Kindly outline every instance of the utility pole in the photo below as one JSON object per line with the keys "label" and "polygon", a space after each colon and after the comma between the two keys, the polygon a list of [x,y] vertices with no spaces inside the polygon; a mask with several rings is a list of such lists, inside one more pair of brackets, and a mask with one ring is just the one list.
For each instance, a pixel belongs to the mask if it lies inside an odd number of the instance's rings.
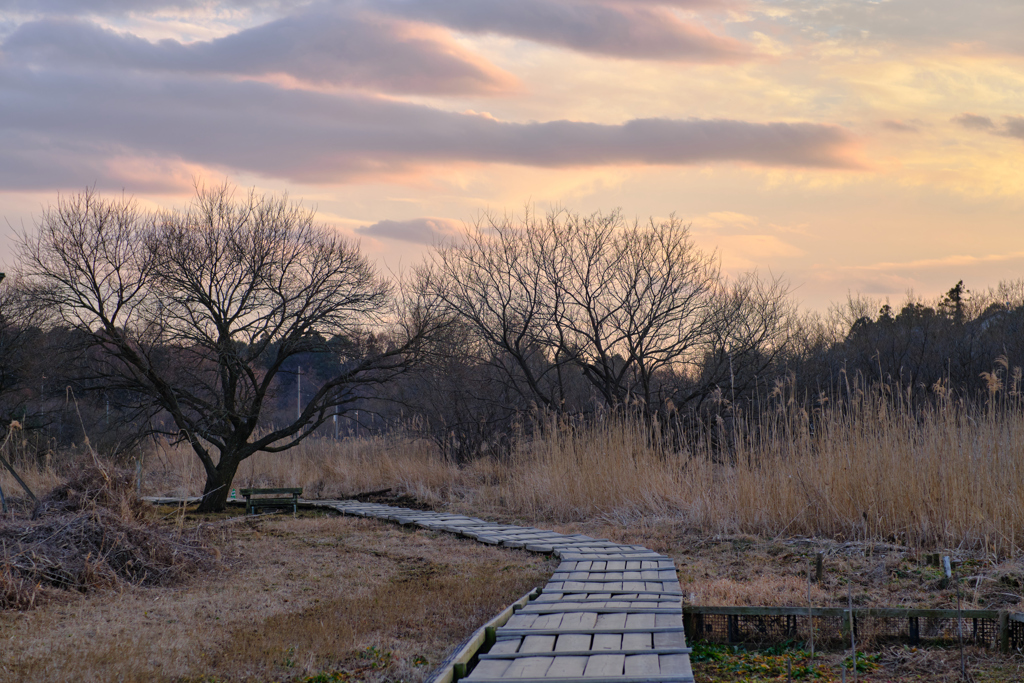
{"label": "utility pole", "polygon": [[298,366],[297,383],[297,419],[301,418],[301,366]]}

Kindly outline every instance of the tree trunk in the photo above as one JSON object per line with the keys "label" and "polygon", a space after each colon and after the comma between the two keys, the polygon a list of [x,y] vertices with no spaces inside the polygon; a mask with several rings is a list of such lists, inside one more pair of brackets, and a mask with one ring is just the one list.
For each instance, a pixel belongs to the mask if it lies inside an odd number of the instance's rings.
{"label": "tree trunk", "polygon": [[240,460],[230,455],[222,453],[219,463],[213,472],[208,474],[202,500],[198,508],[198,512],[219,512],[225,509],[227,499],[230,493],[231,485]]}

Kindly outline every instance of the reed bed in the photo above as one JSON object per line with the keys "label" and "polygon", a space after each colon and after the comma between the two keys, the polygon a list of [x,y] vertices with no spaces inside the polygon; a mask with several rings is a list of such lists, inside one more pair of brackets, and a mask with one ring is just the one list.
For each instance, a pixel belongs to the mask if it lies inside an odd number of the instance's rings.
{"label": "reed bed", "polygon": [[[846,403],[809,412],[790,402],[754,425],[739,417],[706,433],[692,436],[685,448],[669,449],[660,436],[670,431],[629,414],[612,413],[585,423],[548,416],[531,437],[521,436],[511,454],[503,459],[483,458],[461,468],[447,461],[429,441],[394,437],[311,441],[285,454],[254,457],[242,466],[236,484],[302,485],[310,496],[334,497],[387,488],[431,504],[516,516],[537,523],[670,516],[707,533],[825,536],[842,540],[885,541],[917,547],[980,547],[1002,556],[1015,556],[1024,538],[1024,415],[1012,404],[980,409],[950,400],[916,410],[891,395],[864,393]],[[177,492],[200,492],[202,471],[188,451],[168,447],[149,463],[165,463],[164,475],[150,466],[147,481],[150,487],[178,479]]]}
{"label": "reed bed", "polygon": [[[323,499],[345,497],[389,488],[415,497],[422,502],[440,504],[453,499],[462,499],[468,495],[472,478],[469,471],[461,470],[440,455],[431,443],[423,440],[395,437],[365,437],[339,440],[329,439],[308,439],[295,448],[279,454],[257,454],[242,463],[233,482],[233,487],[289,486],[302,487],[304,497]],[[205,481],[205,472],[190,448],[161,441],[148,450],[143,459],[143,493],[182,496],[200,495]]]}
{"label": "reed bed", "polygon": [[823,536],[849,540],[882,540],[918,547],[983,547],[1001,555],[1017,555],[1024,518],[1024,416],[1013,410],[977,410],[951,402],[915,412],[878,397],[866,397],[852,407],[827,409],[799,420],[781,419],[757,437],[738,439],[728,464],[717,462],[706,451],[688,459],[682,470],[683,510],[696,525],[722,531]]}
{"label": "reed bed", "polygon": [[[43,441],[34,437],[26,438],[15,421],[15,427],[8,430],[7,436],[0,444],[0,455],[13,466],[23,482],[38,496],[64,483],[73,466],[58,467],[58,463],[81,462],[84,454],[73,448],[58,456],[53,448]],[[0,463],[0,489],[6,498],[9,505],[27,504],[28,498],[20,484],[4,466]]]}

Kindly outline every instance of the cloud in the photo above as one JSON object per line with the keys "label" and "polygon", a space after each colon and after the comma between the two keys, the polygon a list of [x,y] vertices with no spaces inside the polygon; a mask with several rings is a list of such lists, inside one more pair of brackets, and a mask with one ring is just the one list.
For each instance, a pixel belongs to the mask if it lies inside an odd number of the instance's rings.
{"label": "cloud", "polygon": [[740,3],[732,0],[596,0],[596,2],[601,2],[607,5],[632,6],[670,6],[685,9],[722,8],[732,8],[738,6]]}
{"label": "cloud", "polygon": [[[207,9],[212,10],[227,8],[277,9],[296,6],[285,0],[200,0],[0,0],[0,10],[35,15],[46,13],[67,16],[102,15],[119,15],[143,12],[152,12],[165,9]],[[687,9],[729,6],[737,4],[731,0],[604,0],[607,4],[671,6]],[[550,0],[557,3],[562,0]]]}
{"label": "cloud", "polygon": [[358,13],[332,12],[310,12],[281,19],[214,40],[187,44],[168,39],[154,43],[129,34],[120,34],[86,21],[49,19],[25,23],[6,39],[2,48],[8,59],[18,63],[50,66],[103,67],[198,74],[224,74],[254,76],[285,74],[310,83],[364,88],[388,92],[437,95],[494,93],[514,87],[515,78],[457,46],[443,30],[417,26],[415,31],[405,23]]}
{"label": "cloud", "polygon": [[999,127],[988,117],[966,113],[953,118],[952,121],[964,127],[969,129],[986,131],[998,136],[1015,138],[1024,140],[1024,116],[1005,116],[1003,125]]}
{"label": "cloud", "polygon": [[879,123],[885,129],[896,132],[901,132],[914,133],[921,132],[917,122],[911,123],[895,120],[884,120]]}
{"label": "cloud", "polygon": [[749,233],[759,227],[759,218],[733,211],[715,211],[694,218],[692,222],[699,229],[714,231],[715,234],[744,234]]}
{"label": "cloud", "polygon": [[964,113],[953,118],[951,121],[957,123],[965,128],[977,130],[990,130],[995,128],[993,121],[988,117],[968,113]]}
{"label": "cloud", "polygon": [[[35,15],[46,13],[65,15],[104,14],[121,14],[143,8],[138,0],[0,0],[0,10]],[[145,4],[145,9],[151,11],[172,7],[189,7],[199,5],[199,0],[154,0]]]}
{"label": "cloud", "polygon": [[134,192],[161,193],[187,193],[192,186],[192,178],[202,170],[170,156],[156,155],[138,150],[125,149],[107,143],[95,144],[85,140],[61,139],[19,130],[6,129],[0,123],[0,190],[30,190],[71,189],[80,190],[90,185],[105,190],[120,190],[129,188]]}
{"label": "cloud", "polygon": [[1020,38],[1020,27],[1024,25],[1024,4],[1013,0],[974,0],[967,6],[960,0],[887,0],[881,1],[849,0],[830,0],[826,2],[809,2],[805,0],[748,0],[749,11],[758,13],[761,19],[780,27],[791,27],[804,36],[831,43],[839,41],[862,44],[883,43],[904,48],[922,46],[943,48],[953,46],[978,52],[1024,54],[1024,42]]}
{"label": "cloud", "polygon": [[1020,116],[1010,116],[1006,117],[1003,129],[1000,133],[1002,136],[1012,137],[1024,140],[1024,117]]}
{"label": "cloud", "polygon": [[224,0],[211,2],[210,0],[0,0],[0,10],[34,16],[46,14],[64,16],[82,16],[93,15],[116,16],[157,11],[169,9],[187,10],[192,9],[239,8],[261,9],[266,10],[277,8],[285,4],[285,0]]}
{"label": "cloud", "polygon": [[803,249],[780,237],[778,233],[801,233],[798,229],[772,224],[762,224],[758,217],[733,211],[715,211],[692,218],[693,234],[699,243],[712,245],[722,260],[723,268],[733,272],[756,268],[770,261],[778,262],[785,259],[799,258],[807,253]]}
{"label": "cloud", "polygon": [[447,239],[451,239],[461,234],[461,224],[452,220],[441,218],[418,218],[405,221],[383,220],[371,225],[360,227],[355,229],[356,234],[377,238],[384,238],[420,244],[433,245]]}
{"label": "cloud", "polygon": [[[313,183],[376,177],[443,162],[498,163],[545,167],[571,167],[626,164],[680,165],[721,162],[745,162],[766,166],[850,168],[856,165],[849,157],[850,135],[839,127],[807,123],[754,123],[734,120],[672,119],[635,119],[616,126],[564,121],[513,123],[478,115],[454,113],[420,105],[364,96],[279,88],[269,83],[220,79],[152,78],[144,74],[61,72],[0,68],[0,135],[15,139],[28,136],[54,149],[87,143],[95,156],[155,155],[220,168]],[[0,167],[17,167],[9,150],[0,149]]]}
{"label": "cloud", "polygon": [[662,4],[692,6],[696,3],[613,2],[605,3],[589,0],[460,0],[389,0],[384,6],[397,14],[440,24],[471,33],[493,33],[516,37],[584,52],[625,58],[707,62],[729,61],[751,56],[750,46],[731,38],[715,35],[699,24],[684,21]]}
{"label": "cloud", "polygon": [[978,255],[964,254],[955,254],[938,258],[918,259],[899,262],[895,261],[881,262],[856,266],[844,266],[843,270],[858,271],[922,270],[927,269],[944,268],[950,266],[967,266],[999,263],[1024,259],[1024,251],[1007,251],[998,253]]}

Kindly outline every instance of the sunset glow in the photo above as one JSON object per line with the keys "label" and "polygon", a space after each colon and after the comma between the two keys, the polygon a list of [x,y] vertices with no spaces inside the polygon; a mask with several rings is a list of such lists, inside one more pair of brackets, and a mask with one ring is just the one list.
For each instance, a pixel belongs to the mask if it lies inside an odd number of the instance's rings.
{"label": "sunset glow", "polygon": [[[674,214],[689,224],[700,246],[717,250],[727,272],[755,269],[787,277],[804,307],[821,309],[853,292],[901,301],[908,291],[931,298],[960,280],[977,290],[1024,276],[1024,7],[1016,0],[776,0],[349,0],[301,3],[253,0],[0,0],[0,211],[13,232],[26,228],[57,194],[94,186],[103,193],[127,191],[149,205],[180,206],[190,197],[194,180],[253,186],[316,206],[321,219],[360,240],[364,250],[392,270],[414,264],[427,247],[489,210],[499,212],[562,207],[586,213],[616,209],[641,220]],[[4,260],[11,268],[10,234],[4,235]]]}

